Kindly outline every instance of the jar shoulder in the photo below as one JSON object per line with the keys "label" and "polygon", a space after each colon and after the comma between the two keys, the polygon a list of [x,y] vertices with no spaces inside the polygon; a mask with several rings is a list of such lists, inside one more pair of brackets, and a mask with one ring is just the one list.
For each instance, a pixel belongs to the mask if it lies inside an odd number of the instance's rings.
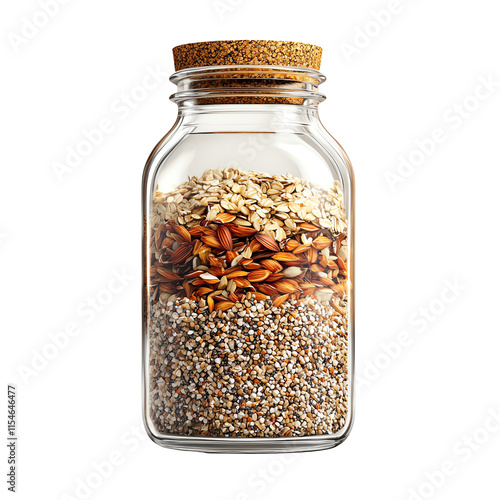
{"label": "jar shoulder", "polygon": [[237,167],[246,170],[266,172],[273,174],[291,174],[315,183],[322,183],[337,179],[349,191],[352,187],[354,176],[351,163],[346,153],[335,138],[328,132],[319,119],[306,124],[292,125],[275,129],[268,126],[247,131],[240,130],[236,132],[198,129],[194,126],[185,124],[178,120],[169,133],[164,136],[150,154],[144,170],[144,180],[146,184],[167,184],[171,187],[184,181],[187,176],[200,175],[208,169]]}

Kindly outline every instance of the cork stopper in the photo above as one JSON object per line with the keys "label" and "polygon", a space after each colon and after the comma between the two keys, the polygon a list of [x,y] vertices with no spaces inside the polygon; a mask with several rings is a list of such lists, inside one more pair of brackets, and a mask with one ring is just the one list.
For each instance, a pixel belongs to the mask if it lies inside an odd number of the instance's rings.
{"label": "cork stopper", "polygon": [[176,71],[189,68],[228,65],[255,65],[288,66],[320,70],[322,48],[314,45],[296,42],[260,40],[230,40],[228,41],[218,41],[194,43],[181,45],[173,48],[174,62]]}

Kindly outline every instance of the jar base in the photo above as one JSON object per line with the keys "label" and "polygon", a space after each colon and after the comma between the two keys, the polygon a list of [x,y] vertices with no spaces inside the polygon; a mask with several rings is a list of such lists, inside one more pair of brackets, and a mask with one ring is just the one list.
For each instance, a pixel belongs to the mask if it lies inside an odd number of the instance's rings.
{"label": "jar base", "polygon": [[293,453],[326,450],[340,445],[349,435],[345,432],[339,436],[332,435],[289,438],[220,438],[173,436],[173,435],[158,437],[148,432],[149,437],[157,444],[163,447],[178,450],[211,453],[247,454]]}

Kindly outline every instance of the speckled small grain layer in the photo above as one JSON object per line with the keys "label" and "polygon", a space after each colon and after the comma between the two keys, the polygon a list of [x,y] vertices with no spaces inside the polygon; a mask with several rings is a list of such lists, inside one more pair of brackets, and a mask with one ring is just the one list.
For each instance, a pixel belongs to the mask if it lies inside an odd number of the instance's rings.
{"label": "speckled small grain layer", "polygon": [[186,298],[175,303],[154,305],[150,320],[149,389],[149,414],[156,431],[163,433],[192,436],[260,438],[288,437],[333,434],[341,430],[346,422],[348,410],[348,320],[330,308],[315,301],[286,303],[277,308],[270,302],[252,300],[235,304],[231,310],[211,312]]}

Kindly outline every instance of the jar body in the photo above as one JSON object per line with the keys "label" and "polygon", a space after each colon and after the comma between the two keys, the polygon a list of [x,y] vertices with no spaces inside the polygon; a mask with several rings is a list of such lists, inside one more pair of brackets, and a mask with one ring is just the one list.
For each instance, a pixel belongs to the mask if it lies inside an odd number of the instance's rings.
{"label": "jar body", "polygon": [[350,432],[353,414],[354,301],[353,290],[354,195],[352,169],[345,153],[320,124],[316,107],[284,104],[211,104],[182,109],[174,129],[157,145],[146,165],[143,186],[144,234],[144,327],[143,337],[144,417],[147,433],[157,444],[178,449],[220,452],[290,452],[326,449],[340,444]]}

